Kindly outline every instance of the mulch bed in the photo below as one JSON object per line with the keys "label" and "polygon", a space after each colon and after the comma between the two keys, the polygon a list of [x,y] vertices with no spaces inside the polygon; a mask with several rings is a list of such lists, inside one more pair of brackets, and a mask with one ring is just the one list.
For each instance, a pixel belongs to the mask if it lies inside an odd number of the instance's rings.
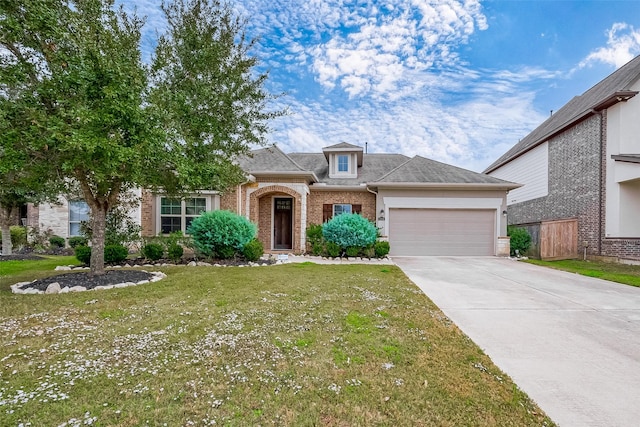
{"label": "mulch bed", "polygon": [[61,274],[42,279],[37,280],[22,288],[31,288],[46,291],[47,287],[52,283],[58,282],[61,288],[68,287],[81,286],[89,290],[99,286],[115,285],[121,283],[131,282],[136,283],[143,280],[150,280],[154,275],[146,271],[134,270],[107,270],[104,275],[93,276],[87,271]]}

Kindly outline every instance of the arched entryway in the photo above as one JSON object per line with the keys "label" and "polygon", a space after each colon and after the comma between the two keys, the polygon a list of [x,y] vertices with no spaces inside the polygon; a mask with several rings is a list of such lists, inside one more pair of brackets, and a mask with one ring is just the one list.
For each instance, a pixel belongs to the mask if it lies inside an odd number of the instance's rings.
{"label": "arched entryway", "polygon": [[257,190],[250,194],[250,219],[258,225],[258,238],[263,244],[266,251],[287,251],[300,252],[301,246],[300,242],[301,224],[301,195],[293,189],[280,185],[270,185]]}

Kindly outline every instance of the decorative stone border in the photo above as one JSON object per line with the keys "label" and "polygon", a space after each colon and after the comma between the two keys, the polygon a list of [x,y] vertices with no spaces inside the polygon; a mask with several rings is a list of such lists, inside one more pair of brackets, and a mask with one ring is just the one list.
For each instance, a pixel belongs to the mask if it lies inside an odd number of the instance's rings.
{"label": "decorative stone border", "polygon": [[[11,291],[15,294],[63,294],[71,292],[80,292],[90,290],[104,290],[108,289],[129,287],[159,281],[166,277],[166,274],[159,271],[147,272],[153,275],[149,280],[143,280],[136,282],[127,282],[111,285],[98,286],[88,289],[82,286],[66,287],[61,288],[59,283],[55,282],[48,285],[47,289],[44,291],[32,288],[22,289],[33,282],[21,282],[11,285]],[[63,268],[59,270],[66,270],[68,268]]]}

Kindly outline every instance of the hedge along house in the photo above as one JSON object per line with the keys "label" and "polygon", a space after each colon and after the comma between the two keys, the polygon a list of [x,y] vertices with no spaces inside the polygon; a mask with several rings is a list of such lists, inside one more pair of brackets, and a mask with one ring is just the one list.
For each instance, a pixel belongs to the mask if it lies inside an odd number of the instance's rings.
{"label": "hedge along house", "polygon": [[516,181],[525,184],[508,195],[508,223],[527,227],[534,237],[541,259],[576,258],[582,254],[640,260],[640,97],[636,96],[640,90],[640,55],[582,94],[575,97],[486,169],[486,173],[497,178]]}
{"label": "hedge along house", "polygon": [[[239,164],[248,176],[246,182],[223,194],[213,191],[202,191],[183,200],[173,199],[143,190],[139,211],[132,214],[140,220],[143,236],[151,236],[178,231],[186,232],[191,221],[203,211],[218,209],[230,210],[246,217],[258,226],[258,237],[268,253],[303,253],[306,249],[306,228],[311,224],[321,224],[342,213],[359,213],[377,226],[382,236],[390,241],[391,255],[463,255],[482,256],[509,255],[505,216],[507,192],[519,185],[417,156],[412,158],[399,154],[365,154],[362,147],[346,143],[341,143],[324,148],[321,153],[285,153],[275,146],[254,150],[252,156],[240,159]],[[82,216],[81,201],[74,201],[70,204],[51,207],[44,205],[39,208],[39,227],[50,228],[63,237],[68,237],[75,228],[76,217]]]}

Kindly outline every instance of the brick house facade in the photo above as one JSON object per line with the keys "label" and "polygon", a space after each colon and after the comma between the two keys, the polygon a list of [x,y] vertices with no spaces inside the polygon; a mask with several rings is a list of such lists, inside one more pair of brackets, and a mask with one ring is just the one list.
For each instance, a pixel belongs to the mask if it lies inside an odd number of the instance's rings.
{"label": "brick house facade", "polygon": [[587,255],[628,259],[640,259],[640,225],[640,220],[640,176],[640,126],[635,123],[640,115],[640,97],[635,96],[640,90],[640,58],[639,56],[583,94],[573,99],[484,171],[493,176],[522,183],[523,187],[514,192],[508,203],[509,224],[526,226],[534,231],[543,222],[568,219],[577,219],[576,257],[586,251]]}
{"label": "brick house facade", "polygon": [[[507,255],[509,248],[505,244],[506,221],[502,213],[506,206],[506,192],[519,185],[417,156],[410,158],[400,154],[367,154],[362,147],[344,143],[323,148],[323,153],[285,153],[275,146],[254,150],[250,156],[239,159],[239,165],[246,174],[246,182],[224,192],[203,190],[179,199],[143,190],[138,193],[140,204],[132,215],[140,222],[143,238],[177,231],[188,232],[189,223],[203,211],[221,209],[232,211],[247,218],[257,226],[257,238],[262,242],[266,253],[302,253],[306,251],[306,230],[309,225],[323,223],[342,213],[358,213],[372,222],[378,229],[380,235],[391,242],[391,254],[395,255],[394,248],[401,248],[397,255],[429,254],[433,251],[445,255]],[[57,227],[54,231],[63,237],[71,236],[73,218],[70,201],[57,206],[38,206],[40,229]],[[458,214],[437,217],[447,226],[421,227],[423,221],[434,221],[433,213],[454,212]],[[469,245],[470,235],[480,241],[480,245]],[[483,224],[475,226],[478,217],[485,219]],[[438,235],[427,235],[428,230]]]}

